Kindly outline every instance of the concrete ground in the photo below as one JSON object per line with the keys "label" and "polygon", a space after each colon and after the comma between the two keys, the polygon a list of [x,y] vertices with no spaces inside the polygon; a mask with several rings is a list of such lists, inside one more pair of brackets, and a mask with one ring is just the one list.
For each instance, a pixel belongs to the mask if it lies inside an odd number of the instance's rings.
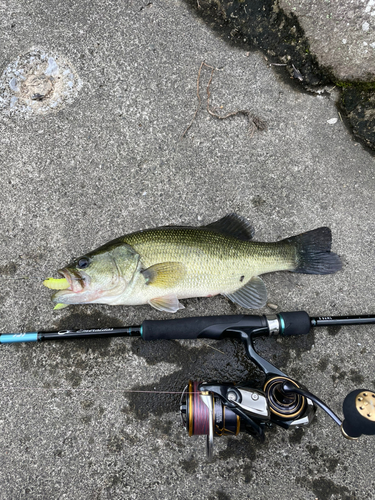
{"label": "concrete ground", "polygon": [[301,24],[309,40],[311,50],[319,58],[319,63],[325,67],[331,68],[335,76],[342,81],[373,81],[375,76],[375,0],[358,0],[350,1],[331,0],[324,2],[317,0],[280,0],[280,7],[289,14],[294,13]]}
{"label": "concrete ground", "polygon": [[[312,315],[371,314],[374,309],[374,158],[353,139],[337,113],[335,90],[328,88],[318,96],[299,92],[278,77],[260,54],[229,46],[189,11],[184,2],[164,0],[121,2],[35,0],[27,3],[0,1],[0,71],[5,79],[19,56],[34,52],[69,65],[76,86],[50,111],[47,98],[34,97],[29,103],[15,82],[4,87],[0,107],[0,202],[2,218],[1,287],[0,296],[1,332],[11,332],[140,324],[145,319],[170,317],[148,307],[75,306],[54,313],[48,290],[42,286],[42,280],[75,257],[129,231],[169,224],[197,225],[211,222],[230,212],[238,212],[254,224],[256,240],[273,241],[327,224],[333,231],[333,250],[341,255],[345,267],[337,275],[319,276],[279,273],[265,276],[270,301],[281,311],[306,310]],[[204,437],[189,438],[179,419],[179,395],[135,393],[127,391],[181,391],[189,379],[241,381],[258,375],[238,343],[230,341],[165,341],[150,343],[137,339],[107,339],[52,343],[7,345],[1,346],[0,461],[0,499],[258,499],[314,499],[325,500],[373,498],[374,437],[363,436],[358,442],[345,441],[336,425],[319,410],[312,427],[297,431],[270,430],[263,445],[246,435],[215,440],[215,458],[211,464],[204,459]],[[356,387],[375,388],[373,326],[318,330],[303,338],[259,340],[259,353],[317,394],[341,416],[344,396]],[[220,121],[209,115],[203,104],[186,136],[180,138],[196,112],[196,76],[202,61],[216,68],[210,88],[212,105],[220,114],[244,108],[268,123],[267,130],[251,132],[245,116]],[[175,317],[244,313],[222,297],[184,300],[185,308]],[[201,95],[204,100],[210,70],[201,69]],[[5,92],[10,86],[20,93],[15,101]],[[273,313],[267,307],[259,313]]]}

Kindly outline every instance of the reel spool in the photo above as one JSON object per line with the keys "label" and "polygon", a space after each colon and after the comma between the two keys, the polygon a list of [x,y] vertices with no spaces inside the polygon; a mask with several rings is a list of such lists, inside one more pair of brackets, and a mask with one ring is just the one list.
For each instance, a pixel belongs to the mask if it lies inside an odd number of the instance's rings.
{"label": "reel spool", "polygon": [[225,407],[221,399],[210,391],[203,391],[199,389],[201,382],[195,381],[189,381],[182,394],[180,404],[180,411],[183,424],[188,432],[189,436],[198,435],[207,435],[207,454],[209,458],[212,457],[213,440],[213,436],[236,435],[240,432],[240,417],[229,408]]}
{"label": "reel spool", "polygon": [[207,406],[207,397],[210,399],[212,408],[213,431],[215,436],[230,435],[237,435],[240,430],[240,417],[234,413],[231,409],[225,407],[220,398],[207,391],[199,391],[200,382],[196,381],[189,381],[182,395],[180,405],[180,410],[183,423],[187,430],[190,436],[197,435],[209,435],[210,407],[210,402]]}

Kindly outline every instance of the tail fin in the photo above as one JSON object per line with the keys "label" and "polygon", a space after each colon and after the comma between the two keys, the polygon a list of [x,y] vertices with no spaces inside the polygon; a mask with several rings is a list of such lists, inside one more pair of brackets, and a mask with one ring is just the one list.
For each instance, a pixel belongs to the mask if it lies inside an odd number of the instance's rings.
{"label": "tail fin", "polygon": [[331,252],[331,230],[327,227],[322,227],[284,240],[295,247],[297,251],[297,267],[291,272],[310,274],[331,274],[337,272],[342,268],[342,264],[340,258],[337,254]]}

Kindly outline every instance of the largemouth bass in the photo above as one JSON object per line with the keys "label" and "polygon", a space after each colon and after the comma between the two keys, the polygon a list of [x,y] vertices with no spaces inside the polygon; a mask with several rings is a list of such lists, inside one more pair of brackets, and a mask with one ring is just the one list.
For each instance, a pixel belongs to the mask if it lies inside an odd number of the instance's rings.
{"label": "largemouth bass", "polygon": [[194,227],[170,226],[144,230],[120,237],[81,257],[57,272],[64,278],[45,280],[45,285],[58,291],[53,295],[52,300],[58,309],[71,304],[94,303],[116,305],[139,305],[147,303],[159,310],[173,313],[183,307],[178,300],[195,297],[208,297],[221,294],[244,308],[256,309],[265,306],[267,299],[266,287],[259,275],[276,271],[286,270],[298,273],[317,274],[331,274],[342,268],[339,256],[331,252],[331,232],[329,228],[323,227],[276,242],[269,243],[252,241],[253,230],[248,222],[236,214],[230,214],[219,220],[206,226]]}

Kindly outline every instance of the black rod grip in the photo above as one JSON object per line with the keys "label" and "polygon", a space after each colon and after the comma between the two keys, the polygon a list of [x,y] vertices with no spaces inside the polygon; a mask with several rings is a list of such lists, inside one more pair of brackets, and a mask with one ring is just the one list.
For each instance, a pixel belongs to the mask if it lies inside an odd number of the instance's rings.
{"label": "black rod grip", "polygon": [[218,339],[233,336],[230,331],[226,332],[226,330],[235,330],[241,328],[264,328],[268,326],[265,316],[239,315],[231,315],[227,316],[217,316],[197,317],[168,320],[147,320],[142,323],[142,339],[147,340],[172,339],[190,339],[205,338]]}
{"label": "black rod grip", "polygon": [[308,334],[311,328],[311,321],[309,315],[304,311],[295,311],[293,312],[283,312],[278,314],[280,322],[280,333],[282,336],[286,336],[301,335]]}

